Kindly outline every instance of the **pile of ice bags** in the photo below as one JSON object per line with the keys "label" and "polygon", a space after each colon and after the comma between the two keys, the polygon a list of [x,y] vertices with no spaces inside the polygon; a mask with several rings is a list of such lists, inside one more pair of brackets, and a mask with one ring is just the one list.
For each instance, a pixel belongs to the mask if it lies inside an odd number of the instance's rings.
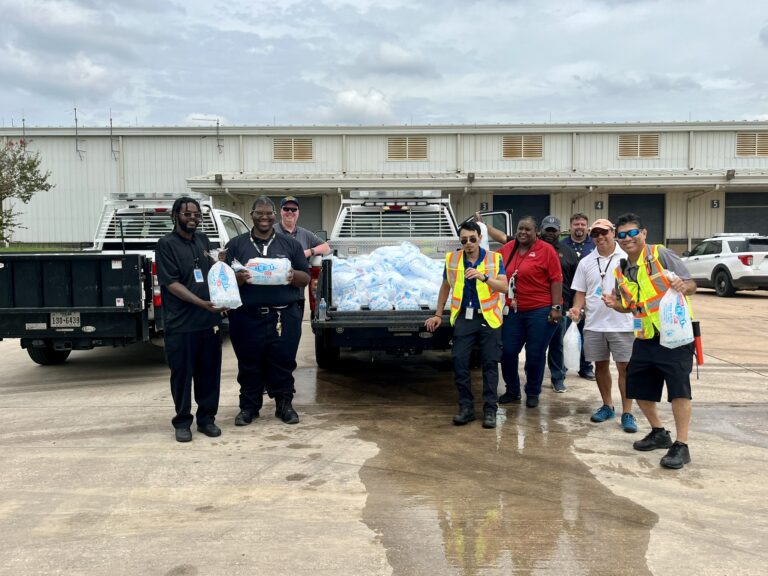
{"label": "pile of ice bags", "polygon": [[418,247],[408,242],[404,242],[400,245],[381,247],[366,255],[344,259],[333,256],[332,274],[333,304],[340,311],[356,311],[365,306],[372,310],[382,311],[393,310],[421,310],[422,305],[434,310],[442,280],[444,261],[432,259],[421,253]]}

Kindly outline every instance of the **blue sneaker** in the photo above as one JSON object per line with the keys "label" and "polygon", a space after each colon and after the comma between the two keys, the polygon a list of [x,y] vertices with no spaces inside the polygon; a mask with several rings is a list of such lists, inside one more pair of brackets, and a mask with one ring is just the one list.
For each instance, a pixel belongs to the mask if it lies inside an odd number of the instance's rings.
{"label": "blue sneaker", "polygon": [[621,420],[621,424],[624,431],[628,433],[633,433],[637,432],[637,425],[634,417],[632,413],[627,412],[622,414]]}
{"label": "blue sneaker", "polygon": [[598,423],[603,422],[607,420],[615,418],[615,412],[613,408],[606,405],[602,405],[591,417],[591,421]]}

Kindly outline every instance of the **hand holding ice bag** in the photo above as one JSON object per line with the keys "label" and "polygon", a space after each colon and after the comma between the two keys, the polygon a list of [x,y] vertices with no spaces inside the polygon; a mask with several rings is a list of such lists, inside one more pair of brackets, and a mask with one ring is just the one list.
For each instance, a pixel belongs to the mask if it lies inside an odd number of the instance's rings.
{"label": "hand holding ice bag", "polygon": [[[692,320],[685,296],[677,290],[670,287],[662,298],[659,307],[660,329],[660,344],[668,348],[676,348],[690,343],[694,341]],[[670,281],[679,278],[673,272],[665,271],[666,276]]]}

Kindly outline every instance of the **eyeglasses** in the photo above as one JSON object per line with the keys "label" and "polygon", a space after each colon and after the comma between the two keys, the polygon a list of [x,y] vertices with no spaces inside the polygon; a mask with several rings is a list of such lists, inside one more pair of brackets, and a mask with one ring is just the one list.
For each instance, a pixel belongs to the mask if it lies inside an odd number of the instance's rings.
{"label": "eyeglasses", "polygon": [[635,228],[637,229],[631,229],[626,231],[622,231],[617,233],[617,237],[622,240],[627,238],[628,237],[633,238],[639,235],[641,231],[642,230]]}
{"label": "eyeglasses", "polygon": [[192,212],[186,211],[188,212],[180,212],[181,215],[188,219],[202,220],[202,213],[200,212]]}
{"label": "eyeglasses", "polygon": [[264,212],[260,211],[251,211],[251,215],[256,217],[259,218],[265,217],[269,217],[274,215],[273,211]]}
{"label": "eyeglasses", "polygon": [[294,212],[292,213],[298,212],[299,209],[296,207],[283,207],[282,210],[286,212]]}
{"label": "eyeglasses", "polygon": [[609,235],[607,234],[611,231],[610,230],[604,229],[595,229],[590,232],[590,236],[593,238],[598,238],[596,237],[602,236]]}
{"label": "eyeglasses", "polygon": [[462,245],[468,244],[466,243],[468,242],[473,243],[473,244],[477,242],[478,238],[474,236],[470,237],[466,237],[460,238],[460,241]]}

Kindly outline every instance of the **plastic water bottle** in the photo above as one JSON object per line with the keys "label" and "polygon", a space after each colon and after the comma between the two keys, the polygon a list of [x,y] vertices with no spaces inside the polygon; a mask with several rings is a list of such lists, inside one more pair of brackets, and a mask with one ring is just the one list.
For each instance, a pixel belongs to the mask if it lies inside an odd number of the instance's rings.
{"label": "plastic water bottle", "polygon": [[327,304],[324,298],[321,298],[321,299],[318,305],[318,315],[320,320],[327,320]]}

